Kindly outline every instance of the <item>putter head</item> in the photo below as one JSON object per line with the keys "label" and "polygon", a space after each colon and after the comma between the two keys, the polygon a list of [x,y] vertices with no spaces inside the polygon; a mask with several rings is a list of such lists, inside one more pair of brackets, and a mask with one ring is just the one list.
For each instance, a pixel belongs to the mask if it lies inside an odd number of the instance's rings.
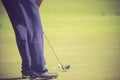
{"label": "putter head", "polygon": [[69,70],[71,66],[70,65],[64,66],[62,64],[58,64],[58,67],[62,69],[64,71],[65,71]]}
{"label": "putter head", "polygon": [[65,66],[61,69],[65,71],[70,69],[70,65],[66,65],[68,66]]}

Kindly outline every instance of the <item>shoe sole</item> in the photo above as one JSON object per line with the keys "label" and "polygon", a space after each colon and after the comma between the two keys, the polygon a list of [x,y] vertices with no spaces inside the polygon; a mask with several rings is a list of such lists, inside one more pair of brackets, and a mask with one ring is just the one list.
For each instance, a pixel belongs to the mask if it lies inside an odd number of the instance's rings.
{"label": "shoe sole", "polygon": [[50,80],[55,79],[59,76],[55,76],[53,77],[45,77],[47,78],[42,77],[40,78],[44,78],[40,80]]}
{"label": "shoe sole", "polygon": [[22,79],[29,80],[48,80],[55,79],[59,76],[50,77],[46,77],[46,78],[41,77],[31,78],[30,76],[22,75]]}
{"label": "shoe sole", "polygon": [[44,78],[35,77],[37,78],[31,78],[30,76],[22,75],[22,79],[25,80],[42,80]]}

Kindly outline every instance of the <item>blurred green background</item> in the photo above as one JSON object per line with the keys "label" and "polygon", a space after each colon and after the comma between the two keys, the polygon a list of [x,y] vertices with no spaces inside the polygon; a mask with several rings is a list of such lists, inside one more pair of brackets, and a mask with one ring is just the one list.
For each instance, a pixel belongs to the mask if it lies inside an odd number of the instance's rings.
{"label": "blurred green background", "polygon": [[[56,59],[48,45],[45,39],[44,44],[44,49],[46,61],[47,62],[46,67],[52,72],[58,72],[59,76],[57,80],[120,80],[120,26],[120,0],[43,0],[43,2],[40,9],[40,12],[43,28],[47,35],[52,45],[60,59],[64,65],[69,64],[71,65],[71,69],[67,72],[63,72],[58,68]],[[22,76],[20,72],[21,68],[21,60],[16,46],[14,34],[11,24],[5,11],[0,0],[0,79],[5,78],[14,78]]]}

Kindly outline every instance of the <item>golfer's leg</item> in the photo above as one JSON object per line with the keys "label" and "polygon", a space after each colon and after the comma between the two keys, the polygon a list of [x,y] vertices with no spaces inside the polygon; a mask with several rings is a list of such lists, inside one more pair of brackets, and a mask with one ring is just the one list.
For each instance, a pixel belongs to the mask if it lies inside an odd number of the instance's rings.
{"label": "golfer's leg", "polygon": [[22,68],[25,69],[29,69],[31,65],[31,63],[29,53],[28,47],[27,36],[27,29],[25,24],[25,20],[23,16],[23,14],[18,4],[18,0],[2,0],[3,3],[6,10],[8,14],[8,16],[9,16],[13,26],[15,33],[17,43],[18,47],[22,60]]}
{"label": "golfer's leg", "polygon": [[[43,52],[44,53],[43,49],[44,51],[43,46],[43,31],[40,19],[39,12],[38,8],[35,3],[36,2],[31,3],[34,5],[34,6],[30,6],[31,7],[30,10],[31,8],[31,13],[28,15],[33,15],[31,18],[32,25],[32,29],[29,31],[32,31],[28,33],[30,33],[29,48],[30,46],[31,57],[32,61],[30,62],[32,62],[32,66],[31,66],[34,71],[43,73],[44,72],[48,71],[47,70],[45,67],[45,60]],[[37,7],[33,7],[35,6],[36,6]]]}
{"label": "golfer's leg", "polygon": [[28,26],[28,35],[29,39],[28,40],[29,44],[29,48],[31,56],[31,67],[34,71],[39,72],[46,72],[47,70],[45,67],[45,61],[43,53],[44,53],[43,50],[43,32],[40,19],[38,7],[37,6],[35,0],[24,0],[23,3],[23,5],[26,11],[26,13],[24,13],[28,16],[28,20],[27,18],[25,19],[28,21],[27,26],[28,24],[27,28]]}

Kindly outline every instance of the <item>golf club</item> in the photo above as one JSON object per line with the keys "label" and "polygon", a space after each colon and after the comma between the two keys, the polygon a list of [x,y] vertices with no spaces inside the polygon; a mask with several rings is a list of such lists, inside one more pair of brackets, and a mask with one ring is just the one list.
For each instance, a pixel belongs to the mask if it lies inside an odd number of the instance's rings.
{"label": "golf club", "polygon": [[57,56],[55,51],[52,46],[45,33],[44,31],[43,33],[45,38],[48,44],[55,56],[59,64],[57,65],[61,68],[62,68],[63,71],[65,71],[69,69],[70,69],[70,65],[63,66],[63,65]]}

